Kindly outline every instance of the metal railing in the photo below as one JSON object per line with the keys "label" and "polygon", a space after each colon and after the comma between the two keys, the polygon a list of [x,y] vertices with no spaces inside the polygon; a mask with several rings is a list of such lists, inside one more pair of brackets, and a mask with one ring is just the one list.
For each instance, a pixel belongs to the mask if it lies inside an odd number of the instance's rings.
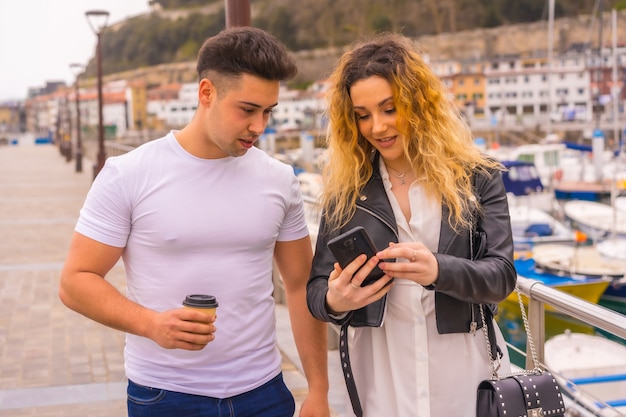
{"label": "metal railing", "polygon": [[[518,288],[528,299],[528,318],[531,336],[535,344],[535,348],[539,362],[545,366],[544,346],[546,341],[545,330],[545,307],[549,306],[563,315],[576,319],[586,324],[605,331],[619,338],[622,342],[626,341],[626,316],[614,311],[553,288],[539,281],[518,276]],[[563,389],[569,392],[572,403],[578,407],[576,412],[571,412],[567,415],[578,416],[621,416],[625,415],[609,405],[591,397],[586,398],[577,390],[575,382],[559,376],[567,381]],[[531,356],[526,354],[526,368],[530,370],[533,366]],[[591,378],[602,382],[602,375]],[[558,375],[558,370],[549,369],[553,374]],[[615,375],[617,379],[622,375]]]}
{"label": "metal railing", "polygon": [[118,156],[126,153],[131,151],[137,147],[121,143],[109,142],[105,142],[105,152],[107,157],[114,156]]}
{"label": "metal railing", "polygon": [[[539,281],[518,276],[518,286],[521,292],[529,298],[528,307],[528,317],[531,334],[536,346],[537,355],[540,362],[544,363],[545,325],[545,305],[550,306],[559,312],[584,323],[603,330],[626,341],[626,316],[601,306],[589,302],[559,290],[550,287]],[[526,357],[527,366],[532,366],[528,363],[533,359]]]}

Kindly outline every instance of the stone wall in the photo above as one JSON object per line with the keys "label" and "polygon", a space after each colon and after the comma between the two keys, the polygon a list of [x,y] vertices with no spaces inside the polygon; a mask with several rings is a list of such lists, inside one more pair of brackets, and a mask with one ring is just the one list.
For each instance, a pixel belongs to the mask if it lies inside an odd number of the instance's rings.
{"label": "stone wall", "polygon": [[[525,55],[546,54],[548,46],[548,21],[520,24],[488,29],[480,29],[436,36],[423,37],[419,39],[433,59],[444,58],[469,59],[479,57],[483,58],[501,55],[518,54]],[[575,18],[559,19],[554,22],[554,54],[563,53],[574,44],[591,44],[594,48],[598,48],[599,34],[599,20],[593,19],[588,15],[583,15]],[[611,47],[612,43],[611,13],[605,13],[602,25],[602,42],[605,47]],[[626,32],[626,10],[617,14],[618,42],[623,43]]]}
{"label": "stone wall", "polygon": [[[511,25],[487,29],[481,29],[431,36],[423,36],[417,39],[424,52],[430,56],[431,61],[452,59],[461,60],[484,59],[506,55],[546,56],[548,47],[548,21],[534,23]],[[592,44],[593,52],[597,51],[599,36],[599,19],[592,20],[588,14],[574,18],[557,19],[554,24],[554,54],[563,53],[574,45]],[[299,79],[321,79],[330,71],[345,48],[297,52],[296,57],[300,67]],[[611,13],[605,13],[602,28],[602,42],[605,47],[612,47]],[[617,13],[618,44],[624,45],[626,37],[626,11]]]}

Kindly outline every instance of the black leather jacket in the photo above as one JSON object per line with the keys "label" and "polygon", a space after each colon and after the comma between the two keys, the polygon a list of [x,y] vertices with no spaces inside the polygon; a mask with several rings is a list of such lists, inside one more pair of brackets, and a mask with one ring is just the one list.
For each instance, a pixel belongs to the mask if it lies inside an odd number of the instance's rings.
{"label": "black leather jacket", "polygon": [[[473,245],[469,244],[470,235],[469,229],[456,233],[447,222],[449,210],[446,205],[442,205],[442,219],[438,252],[434,254],[439,266],[439,275],[434,289],[437,328],[439,333],[464,333],[482,327],[478,303],[490,304],[491,311],[495,314],[498,303],[506,298],[515,288],[516,274],[513,261],[513,244],[506,193],[500,171],[494,171],[491,176],[476,175],[474,182],[475,193],[483,209],[482,215],[478,218],[475,232],[471,233],[474,239]],[[389,242],[398,242],[397,225],[378,168],[378,163],[373,163],[373,175],[363,189],[358,201],[355,216],[340,230],[330,234],[323,214],[321,221],[311,273],[307,286],[307,302],[310,311],[316,319],[341,325],[347,321],[354,327],[369,326],[376,327],[381,326],[385,308],[386,296],[376,302],[337,318],[330,316],[326,307],[326,294],[328,290],[328,277],[333,268],[335,258],[326,246],[329,239],[358,225],[363,226],[369,233],[378,249],[386,248]],[[476,260],[471,260],[470,249],[472,245]],[[379,161],[376,155],[373,161]]]}

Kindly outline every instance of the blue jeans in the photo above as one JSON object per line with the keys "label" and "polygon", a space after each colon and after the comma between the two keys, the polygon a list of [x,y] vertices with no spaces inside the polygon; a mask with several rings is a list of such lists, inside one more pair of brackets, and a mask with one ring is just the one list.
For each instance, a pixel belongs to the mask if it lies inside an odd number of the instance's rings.
{"label": "blue jeans", "polygon": [[269,417],[293,417],[295,410],[295,404],[293,396],[285,384],[281,373],[265,384],[253,390],[233,397],[222,399],[197,395],[181,393],[142,386],[129,380],[127,392],[128,417]]}

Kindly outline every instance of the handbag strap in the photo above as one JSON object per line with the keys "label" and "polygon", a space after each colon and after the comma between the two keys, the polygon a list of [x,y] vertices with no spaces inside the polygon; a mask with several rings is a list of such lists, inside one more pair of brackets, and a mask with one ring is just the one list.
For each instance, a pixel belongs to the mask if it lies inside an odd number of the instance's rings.
{"label": "handbag strap", "polygon": [[515,290],[517,294],[518,300],[523,321],[525,330],[527,335],[527,344],[531,352],[531,356],[533,361],[533,365],[534,371],[539,371],[539,362],[531,332],[530,327],[527,316],[526,310],[524,306],[519,286],[516,285]]}
{"label": "handbag strap", "polygon": [[[528,320],[526,312],[519,287],[516,285],[515,289],[517,296],[525,331],[527,335],[527,345],[530,351],[533,362],[533,369],[529,370],[523,370],[523,371],[508,375],[528,375],[540,373],[542,372],[539,367],[539,363]],[[498,372],[500,365],[499,357],[495,360],[492,353],[491,344],[488,333],[484,309],[484,304],[479,305],[481,317],[483,325],[483,333],[485,337],[487,347],[489,362],[490,360],[492,371],[492,379],[498,379],[506,376],[499,377]]]}
{"label": "handbag strap", "polygon": [[[537,356],[526,312],[519,287],[516,284],[515,289],[519,304],[524,327],[527,337],[527,345],[531,352],[533,363],[533,370],[525,370],[518,374],[535,374],[538,372],[542,372],[539,366],[538,356]],[[479,304],[483,333],[485,337],[489,360],[491,365],[493,379],[498,379],[498,373],[501,363],[498,354],[494,359],[493,349],[489,335],[488,325],[485,315],[485,304]],[[470,255],[470,260],[475,260],[476,256],[474,252],[474,236],[477,226],[477,221],[472,218],[472,225],[469,231]],[[475,177],[472,181],[475,189]],[[490,317],[490,324],[494,318]]]}
{"label": "handbag strap", "polygon": [[362,417],[363,413],[351,366],[348,345],[348,322],[347,322],[341,326],[340,331],[339,349],[341,365],[347,390],[354,414],[358,417]]}

